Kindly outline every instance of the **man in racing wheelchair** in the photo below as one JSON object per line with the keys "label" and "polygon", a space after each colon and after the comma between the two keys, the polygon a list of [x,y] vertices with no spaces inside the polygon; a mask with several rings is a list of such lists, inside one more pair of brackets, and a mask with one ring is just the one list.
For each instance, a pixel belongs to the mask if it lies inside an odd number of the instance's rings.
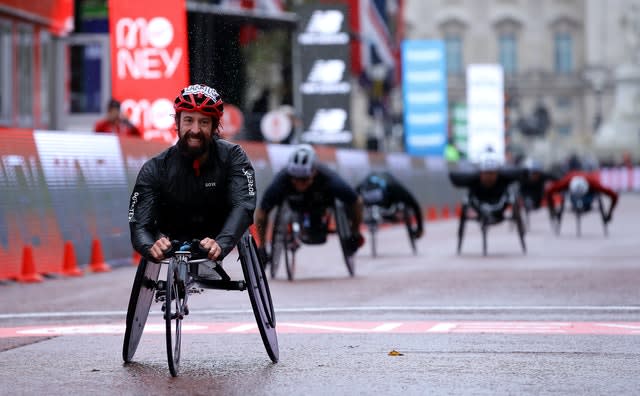
{"label": "man in racing wheelchair", "polygon": [[[488,226],[500,223],[506,219],[515,221],[523,252],[527,252],[524,237],[524,225],[520,210],[520,199],[517,189],[517,182],[521,180],[524,172],[521,168],[503,166],[501,157],[495,152],[489,150],[482,153],[475,169],[458,171],[450,171],[449,176],[453,184],[458,187],[466,188],[468,192],[463,201],[458,232],[458,245],[457,250],[460,254],[464,234],[465,224],[467,219],[477,220],[481,226],[483,241],[483,254],[486,255],[487,251],[486,237]],[[510,208],[510,216],[506,215]]]}
{"label": "man in racing wheelchair", "polygon": [[[136,271],[128,307],[123,352],[124,362],[130,362],[137,348],[153,299],[161,303],[166,323],[167,353],[171,375],[177,376],[180,358],[181,322],[189,312],[187,302],[189,294],[199,293],[203,288],[248,291],[260,333],[268,353],[273,362],[278,361],[278,351],[274,312],[269,290],[257,250],[248,230],[253,221],[256,199],[254,168],[241,146],[221,139],[219,135],[220,122],[223,114],[223,101],[215,89],[200,83],[183,88],[174,101],[175,119],[178,135],[177,143],[146,162],[139,172],[130,199],[128,215],[132,246],[142,257]],[[221,261],[236,246],[245,281],[233,281],[221,266]],[[161,266],[166,268],[166,283],[158,280]],[[200,285],[202,289],[188,286],[194,283]]]}
{"label": "man in racing wheelchair", "polygon": [[[545,198],[552,216],[556,221],[556,232],[559,232],[559,228],[564,208],[564,202],[565,194],[568,198],[571,206],[571,210],[578,215],[591,211],[593,206],[594,201],[598,201],[603,222],[605,226],[611,221],[613,211],[617,204],[618,200],[618,194],[611,189],[601,184],[596,175],[585,171],[578,170],[574,170],[569,172],[563,177],[549,186],[545,193]],[[603,203],[600,199],[600,193],[608,196],[610,200],[610,205],[608,210],[605,209]],[[558,194],[563,194],[557,207],[554,196]]]}
{"label": "man in racing wheelchair", "polygon": [[529,211],[537,210],[541,208],[543,204],[545,195],[545,190],[549,183],[557,180],[557,177],[550,173],[545,171],[541,163],[533,159],[528,159],[522,164],[525,171],[524,177],[520,180],[519,185],[520,194],[522,198],[526,210]]}
{"label": "man in racing wheelchair", "polygon": [[390,173],[385,171],[372,171],[356,186],[356,190],[362,198],[364,205],[364,222],[370,227],[373,255],[376,255],[374,238],[378,225],[384,222],[394,223],[403,222],[407,224],[410,240],[415,253],[415,240],[420,238],[423,233],[423,219],[421,207],[411,192],[402,185],[399,180]]}
{"label": "man in racing wheelchair", "polygon": [[243,234],[252,223],[256,200],[254,168],[241,146],[221,139],[219,133],[220,122],[223,112],[223,101],[215,89],[201,84],[196,84],[184,88],[174,101],[175,119],[179,139],[176,144],[145,163],[139,172],[130,200],[129,213],[129,223],[133,248],[146,259],[156,262],[165,259],[165,253],[172,247],[170,239],[184,240],[201,239],[200,246],[207,252],[210,260],[221,260],[234,248]]}
{"label": "man in racing wheelchair", "polygon": [[364,238],[359,231],[362,223],[362,200],[348,183],[334,171],[325,165],[318,162],[315,151],[311,145],[303,144],[296,147],[291,154],[286,166],[276,174],[273,180],[266,190],[256,211],[255,220],[259,240],[261,245],[258,251],[268,264],[270,258],[267,254],[266,243],[267,226],[269,214],[274,207],[282,205],[286,202],[293,213],[298,218],[301,229],[299,234],[301,242],[308,244],[322,244],[326,242],[328,230],[328,209],[333,207],[337,198],[346,206],[346,212],[349,219],[351,235],[347,244],[347,255],[352,255],[364,244]]}

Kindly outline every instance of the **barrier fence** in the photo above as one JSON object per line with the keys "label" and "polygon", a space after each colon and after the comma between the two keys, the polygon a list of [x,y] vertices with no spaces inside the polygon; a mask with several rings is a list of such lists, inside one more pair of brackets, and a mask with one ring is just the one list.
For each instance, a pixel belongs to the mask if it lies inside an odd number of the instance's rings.
{"label": "barrier fence", "polygon": [[[0,129],[0,280],[40,281],[43,274],[77,276],[87,272],[109,271],[112,265],[129,265],[133,262],[127,218],[129,196],[140,168],[145,161],[168,147],[166,143],[91,133],[86,134],[18,129]],[[412,157],[402,153],[381,153],[319,146],[317,150],[319,159],[338,171],[353,186],[372,169],[387,169],[412,191],[423,207],[427,221],[455,215],[461,192],[453,188],[448,180],[446,163],[439,159]],[[258,199],[276,172],[285,164],[291,146],[240,141],[255,167]],[[619,191],[640,191],[640,167],[601,170],[601,176],[604,183]]]}

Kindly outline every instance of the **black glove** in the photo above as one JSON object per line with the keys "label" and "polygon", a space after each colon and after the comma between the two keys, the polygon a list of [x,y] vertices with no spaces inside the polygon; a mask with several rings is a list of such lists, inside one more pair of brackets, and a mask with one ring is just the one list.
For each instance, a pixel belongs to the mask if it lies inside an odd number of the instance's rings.
{"label": "black glove", "polygon": [[415,239],[420,239],[423,234],[423,230],[421,229],[414,229],[416,230],[412,230],[412,234]]}
{"label": "black glove", "polygon": [[347,243],[347,247],[350,253],[350,254],[354,254],[358,249],[364,245],[365,239],[359,232],[352,234],[352,236],[348,239]]}

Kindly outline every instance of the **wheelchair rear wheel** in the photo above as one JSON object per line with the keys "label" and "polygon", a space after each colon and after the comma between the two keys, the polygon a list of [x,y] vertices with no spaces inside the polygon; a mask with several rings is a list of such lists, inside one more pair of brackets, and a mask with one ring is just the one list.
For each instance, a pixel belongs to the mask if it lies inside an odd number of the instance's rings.
{"label": "wheelchair rear wheel", "polygon": [[[416,237],[414,230],[413,221],[414,217],[413,212],[410,208],[404,206],[403,211],[403,216],[409,239],[413,254],[415,255],[417,254]],[[420,221],[420,219],[416,219],[416,221]]]}
{"label": "wheelchair rear wheel", "polygon": [[355,276],[354,259],[354,254],[356,253],[350,251],[349,241],[351,236],[351,233],[344,205],[341,201],[336,200],[335,207],[335,213],[334,211],[336,226],[346,267],[351,277]]}
{"label": "wheelchair rear wheel", "polygon": [[601,196],[599,194],[597,198],[598,202],[599,210],[603,224],[604,231],[604,235],[608,237],[608,229],[606,220],[606,216],[605,212],[604,203]]}
{"label": "wheelchair rear wheel", "polygon": [[279,358],[278,340],[277,339],[275,314],[266,275],[264,269],[260,263],[255,242],[249,234],[245,233],[238,246],[240,253],[240,258],[248,292],[253,310],[262,340],[268,355],[275,364]]}
{"label": "wheelchair rear wheel", "polygon": [[295,250],[292,232],[289,228],[290,224],[287,227],[286,234],[283,239],[283,253],[285,257],[285,265],[287,277],[288,281],[293,281],[295,274]]}
{"label": "wheelchair rear wheel", "polygon": [[457,246],[457,254],[461,254],[461,249],[464,236],[465,224],[467,220],[467,206],[468,205],[464,204],[461,206],[460,219],[459,219]]}
{"label": "wheelchair rear wheel", "polygon": [[128,363],[132,360],[137,348],[145,326],[156,287],[160,269],[160,264],[154,263],[142,258],[139,262],[134,280],[127,311],[126,324],[123,346],[123,360]]}
{"label": "wheelchair rear wheel", "polygon": [[282,254],[285,249],[284,243],[286,236],[286,229],[287,225],[286,216],[286,211],[285,207],[281,205],[278,208],[276,212],[272,232],[272,236],[270,254],[271,252],[270,274],[271,278],[275,278],[279,267]]}

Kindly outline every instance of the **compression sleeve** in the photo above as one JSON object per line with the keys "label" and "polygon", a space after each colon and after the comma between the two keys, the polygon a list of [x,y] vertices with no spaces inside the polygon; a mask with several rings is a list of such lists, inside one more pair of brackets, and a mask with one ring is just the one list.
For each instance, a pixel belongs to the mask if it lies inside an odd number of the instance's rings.
{"label": "compression sleeve", "polygon": [[229,194],[228,198],[231,209],[220,232],[215,238],[216,242],[220,245],[222,252],[220,258],[224,258],[235,246],[243,234],[253,222],[253,215],[256,204],[256,195],[255,172],[253,167],[248,157],[242,148],[237,144],[232,150],[227,164],[229,171],[228,190]]}
{"label": "compression sleeve", "polygon": [[149,248],[154,244],[156,237],[155,220],[157,216],[156,206],[158,195],[156,188],[159,184],[157,180],[157,167],[154,162],[149,161],[144,164],[139,173],[132,193],[130,199],[128,217],[132,247],[143,256],[149,258]]}

